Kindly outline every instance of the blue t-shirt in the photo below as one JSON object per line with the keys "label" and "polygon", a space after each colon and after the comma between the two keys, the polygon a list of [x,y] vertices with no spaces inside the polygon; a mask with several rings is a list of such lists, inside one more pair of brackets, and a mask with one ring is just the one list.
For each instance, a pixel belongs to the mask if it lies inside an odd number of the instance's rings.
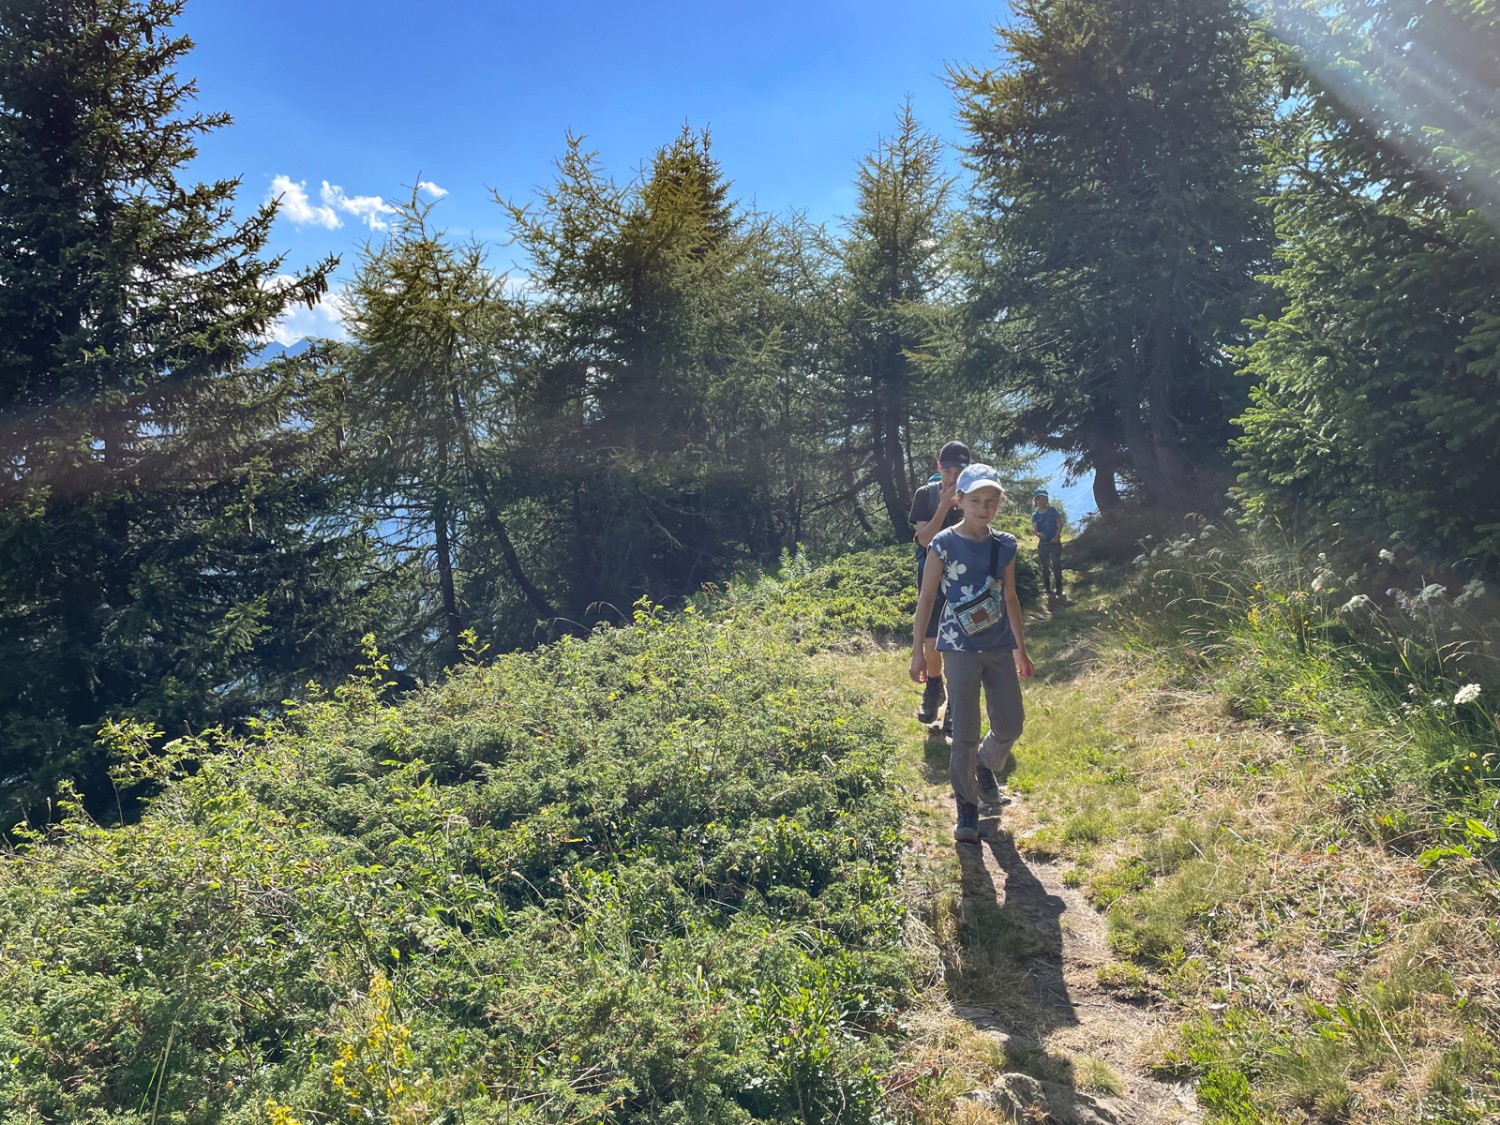
{"label": "blue t-shirt", "polygon": [[1057,535],[1060,527],[1061,517],[1057,509],[1050,506],[1046,511],[1036,510],[1032,513],[1032,524],[1039,537],[1039,543],[1050,543]]}
{"label": "blue t-shirt", "polygon": [[[994,531],[985,541],[977,542],[966,539],[953,527],[941,531],[932,539],[931,549],[937,552],[945,567],[940,589],[945,601],[936,647],[941,651],[976,652],[1015,648],[1016,644],[1006,612],[1002,612],[994,625],[974,635],[966,635],[954,619],[952,606],[969,601],[982,592],[992,580],[1000,590],[1004,608],[1004,571],[1017,554],[1017,542],[1014,536]],[[990,576],[991,538],[1000,542],[994,577]]]}

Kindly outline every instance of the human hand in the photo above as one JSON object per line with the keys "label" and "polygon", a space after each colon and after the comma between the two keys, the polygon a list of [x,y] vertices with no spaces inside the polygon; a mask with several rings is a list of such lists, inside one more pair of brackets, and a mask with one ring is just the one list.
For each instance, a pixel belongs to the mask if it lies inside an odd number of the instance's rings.
{"label": "human hand", "polygon": [[927,678],[925,654],[920,651],[913,651],[909,667],[910,678],[916,683],[924,683]]}
{"label": "human hand", "polygon": [[1016,654],[1016,662],[1018,675],[1022,679],[1030,680],[1034,677],[1035,667],[1033,662],[1023,649]]}
{"label": "human hand", "polygon": [[951,505],[956,502],[956,481],[952,482],[945,480],[940,483],[939,496],[939,504]]}

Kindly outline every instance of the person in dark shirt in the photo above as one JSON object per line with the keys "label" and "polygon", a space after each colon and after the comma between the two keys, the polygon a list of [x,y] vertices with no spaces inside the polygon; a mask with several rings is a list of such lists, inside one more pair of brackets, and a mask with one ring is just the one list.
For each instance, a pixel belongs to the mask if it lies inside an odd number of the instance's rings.
{"label": "person in dark shirt", "polygon": [[[930,543],[938,532],[958,523],[962,518],[955,491],[957,477],[970,461],[970,451],[966,444],[955,440],[944,444],[937,457],[937,478],[918,488],[913,497],[908,520],[914,525],[917,587],[920,591]],[[936,641],[943,604],[940,598],[934,605],[926,633],[926,678],[921,705],[916,714],[917,721],[931,725],[946,702],[942,657],[937,648]],[[944,734],[951,734],[951,718],[944,712]]]}
{"label": "person in dark shirt", "polygon": [[1033,528],[1038,537],[1038,558],[1044,592],[1048,599],[1063,600],[1062,575],[1062,546],[1061,541],[1062,513],[1051,506],[1046,489],[1037,489],[1034,496]]}

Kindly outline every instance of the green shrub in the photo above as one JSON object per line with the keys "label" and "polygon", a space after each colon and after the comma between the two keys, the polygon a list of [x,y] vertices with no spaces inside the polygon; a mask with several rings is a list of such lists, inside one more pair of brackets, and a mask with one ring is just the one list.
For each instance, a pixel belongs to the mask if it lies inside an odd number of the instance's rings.
{"label": "green shrub", "polygon": [[[724,590],[712,589],[702,605],[714,613],[750,613],[788,633],[806,651],[856,647],[868,641],[909,644],[917,602],[914,553],[911,544],[867,550],[815,565],[804,554],[786,555],[777,575],[758,576]],[[1024,537],[1016,561],[1016,589],[1023,606],[1034,605],[1041,586],[1033,552],[1026,549]]]}
{"label": "green shrub", "polygon": [[154,755],[144,731],[115,731],[135,775],[166,779],[147,816],[131,827],[102,830],[76,812],[0,861],[0,1115],[9,1120],[212,1122],[432,1121],[445,1106],[469,1120],[730,1122],[757,1119],[869,1119],[895,1005],[908,987],[900,899],[892,881],[902,814],[884,766],[890,752],[880,722],[776,632],[745,618],[718,621],[639,610],[636,624],[465,670],[395,706],[385,700],[384,663],[374,658],[362,677],[243,740],[185,739]]}

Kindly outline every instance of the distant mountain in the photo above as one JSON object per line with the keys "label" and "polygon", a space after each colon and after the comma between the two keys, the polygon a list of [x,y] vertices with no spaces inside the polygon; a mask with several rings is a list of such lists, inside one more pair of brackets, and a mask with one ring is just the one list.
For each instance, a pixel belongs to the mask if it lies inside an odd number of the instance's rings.
{"label": "distant mountain", "polygon": [[1093,475],[1090,471],[1073,483],[1067,483],[1064,468],[1064,453],[1036,451],[1036,458],[1030,475],[1042,479],[1049,492],[1049,498],[1062,509],[1072,524],[1075,532],[1079,521],[1098,512],[1092,491]]}
{"label": "distant mountain", "polygon": [[289,345],[274,341],[265,345],[253,354],[253,361],[257,364],[265,363],[277,358],[288,357],[294,357],[304,353],[311,347],[311,341],[306,338],[302,338]]}

